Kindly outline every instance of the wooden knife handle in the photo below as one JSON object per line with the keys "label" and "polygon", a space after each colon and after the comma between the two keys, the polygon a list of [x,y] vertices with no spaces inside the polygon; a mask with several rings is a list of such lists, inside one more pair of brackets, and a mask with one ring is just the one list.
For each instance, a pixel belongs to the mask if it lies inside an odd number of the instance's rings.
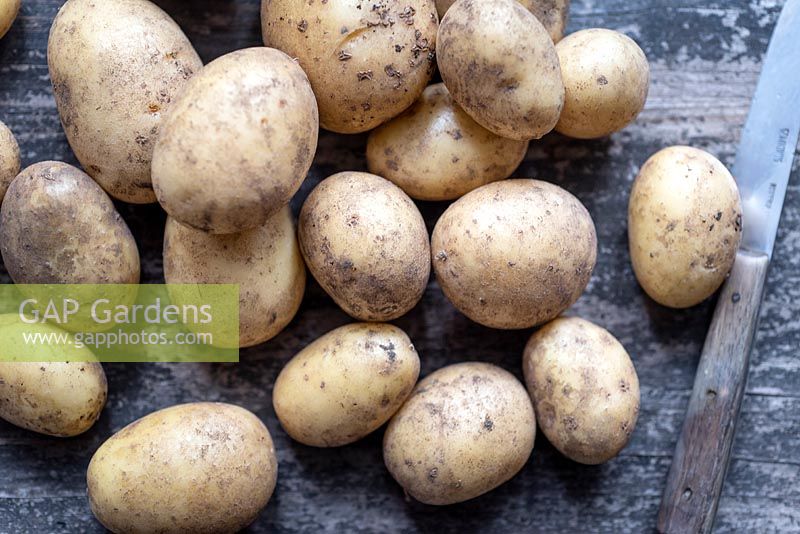
{"label": "wooden knife handle", "polygon": [[711,533],[730,456],[735,427],[744,392],[750,353],[757,328],[759,310],[762,300],[769,262],[768,255],[740,251],[737,255],[732,271],[721,292],[701,355],[687,412],[675,451],[658,517],[658,531],[664,533]]}

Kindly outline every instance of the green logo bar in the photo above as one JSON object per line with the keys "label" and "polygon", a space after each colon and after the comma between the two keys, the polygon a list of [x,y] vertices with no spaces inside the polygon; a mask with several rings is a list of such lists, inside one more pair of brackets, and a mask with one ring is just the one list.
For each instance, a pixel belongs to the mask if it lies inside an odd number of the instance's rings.
{"label": "green logo bar", "polygon": [[123,285],[25,285],[2,284],[0,288],[0,361],[43,362],[78,361],[123,362],[239,362],[239,286],[227,284]]}

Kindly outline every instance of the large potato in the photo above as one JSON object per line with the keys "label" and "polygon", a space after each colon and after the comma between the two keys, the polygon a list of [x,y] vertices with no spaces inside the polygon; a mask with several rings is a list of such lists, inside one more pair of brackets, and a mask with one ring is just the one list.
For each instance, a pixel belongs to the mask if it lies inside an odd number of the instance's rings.
{"label": "large potato", "polygon": [[16,18],[21,4],[21,0],[0,0],[0,39],[6,34],[12,25]]}
{"label": "large potato", "polygon": [[527,387],[533,401],[537,420],[546,437],[560,452],[574,461],[586,464],[599,464],[617,455],[628,443],[638,418],[640,397],[638,377],[630,358],[622,345],[606,330],[580,318],[559,318],[544,326],[532,336],[525,348],[523,359],[523,368]]}
{"label": "large potato", "polygon": [[296,58],[308,75],[319,103],[322,128],[341,133],[365,132],[394,117],[411,105],[423,91],[433,73],[438,20],[433,0],[383,0],[379,3],[348,0],[328,0],[316,2],[298,2],[294,0],[262,0],[261,20],[264,42],[268,46],[277,48]]}
{"label": "large potato", "polygon": [[[520,4],[533,13],[536,17],[544,26],[554,42],[558,42],[563,36],[568,19],[570,0],[518,0]],[[447,11],[456,0],[435,0],[436,5],[440,20],[442,19]]]}
{"label": "large potato", "polygon": [[441,23],[438,35],[437,61],[444,82],[456,102],[478,123],[495,134],[512,139],[525,140],[540,138],[553,129],[557,122],[564,102],[564,88],[558,59],[553,42],[543,25],[534,16],[515,0],[458,0],[447,12]]}
{"label": "large potato", "polygon": [[314,94],[302,69],[286,55],[277,50],[260,47],[230,53],[210,63],[192,80],[174,104],[164,124],[153,154],[153,183],[159,202],[172,217],[185,224],[213,233],[234,233],[262,226],[274,214],[288,203],[306,177],[317,147],[318,115]]}
{"label": "large potato", "polygon": [[488,184],[466,195],[451,205],[436,224],[432,238],[433,264],[437,279],[448,299],[463,313],[473,320],[486,326],[505,329],[528,328],[555,318],[577,300],[587,286],[596,262],[597,239],[594,225],[590,215],[578,199],[557,186],[536,180],[520,179]]}
{"label": "large potato", "polygon": [[274,408],[282,426],[292,438],[307,445],[322,447],[340,446],[357,441],[380,427],[399,409],[411,392],[418,378],[420,363],[415,348],[406,334],[394,325],[376,323],[354,323],[333,330],[306,347],[287,363],[276,380],[273,395]]}
{"label": "large potato", "polygon": [[242,408],[228,404],[199,402],[175,406],[152,413],[132,423],[107,440],[95,453],[88,467],[87,478],[89,499],[93,513],[105,527],[117,534],[138,533],[234,533],[249,525],[267,504],[275,488],[278,467],[272,439],[266,427],[254,414]]}
{"label": "large potato", "polygon": [[536,425],[533,408],[523,385],[511,373],[491,364],[471,362],[451,365],[434,372],[419,383],[408,400],[390,422],[384,437],[384,460],[390,473],[409,495],[426,504],[441,505],[457,503],[482,495],[512,478],[526,463],[533,449]]}
{"label": "large potato", "polygon": [[19,146],[11,130],[0,120],[0,201],[1,203],[9,186],[20,170],[21,163]]}
{"label": "large potato", "polygon": [[292,214],[288,205],[273,216],[259,228],[232,235],[213,235],[181,224],[171,218],[167,220],[164,243],[164,276],[167,284],[240,284],[239,316],[239,342],[241,347],[248,347],[271,339],[287,326],[298,310],[304,293],[306,276],[304,263],[298,247]]}
{"label": "large potato", "polygon": [[497,136],[479,125],[454,102],[443,84],[436,84],[428,87],[418,101],[405,113],[373,131],[367,143],[367,161],[371,172],[389,179],[413,198],[424,200],[449,200],[457,198],[482,185],[509,177],[524,159],[528,146],[528,141],[517,141]]}
{"label": "large potato", "polygon": [[140,270],[138,250],[131,232],[104,191],[87,175],[75,167],[59,162],[42,162],[26,168],[14,180],[8,190],[0,211],[0,249],[6,269],[14,282],[20,284],[97,284],[104,283],[135,284],[139,282]]}
{"label": "large potato", "polygon": [[153,149],[165,114],[190,77],[202,67],[201,60],[182,31],[172,19],[152,2],[141,0],[67,0],[53,22],[48,43],[48,64],[58,110],[69,143],[83,167],[111,196],[127,202],[149,203],[156,201],[151,182],[151,162]]}
{"label": "large potato", "polygon": [[649,65],[645,54],[632,39],[623,34],[608,29],[588,29],[571,34],[556,45],[556,49],[560,62],[566,95],[563,111],[555,130],[571,137],[586,139],[602,137],[623,129],[636,118],[645,105],[649,87]]}
{"label": "large potato", "polygon": [[388,321],[403,315],[415,306],[422,296],[430,275],[430,246],[424,220],[411,199],[391,182],[372,174],[356,172],[343,172],[325,179],[310,194],[301,210],[298,231],[301,250],[310,271],[322,287],[344,311],[357,319],[367,321]]}
{"label": "large potato", "polygon": [[648,295],[660,304],[675,308],[684,308],[694,306],[713,294],[723,282],[732,268],[742,235],[742,206],[737,186],[734,179],[722,163],[705,151],[685,146],[673,146],[659,151],[644,164],[634,183],[629,202],[628,215],[628,230],[630,254],[636,278]]}

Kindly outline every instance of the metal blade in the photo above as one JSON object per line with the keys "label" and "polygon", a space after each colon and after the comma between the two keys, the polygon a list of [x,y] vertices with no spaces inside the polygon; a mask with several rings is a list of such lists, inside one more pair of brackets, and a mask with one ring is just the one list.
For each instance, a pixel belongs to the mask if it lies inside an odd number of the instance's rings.
{"label": "metal blade", "polygon": [[743,206],[743,235],[742,248],[765,253],[771,256],[800,131],[800,0],[786,0],[769,45],[749,114],[742,135],[733,170],[741,195]]}

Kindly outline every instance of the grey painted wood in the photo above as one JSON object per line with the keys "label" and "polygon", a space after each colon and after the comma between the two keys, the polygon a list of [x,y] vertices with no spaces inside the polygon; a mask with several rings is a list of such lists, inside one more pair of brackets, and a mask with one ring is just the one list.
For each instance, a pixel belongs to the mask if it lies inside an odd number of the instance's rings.
{"label": "grey painted wood", "polygon": [[[317,450],[292,443],[280,428],[271,407],[272,382],[284,363],[301,347],[328,330],[350,321],[314,283],[310,284],[301,311],[286,331],[265,345],[243,352],[240,365],[179,364],[108,365],[110,400],[97,426],[85,435],[64,441],[36,436],[0,421],[0,532],[103,532],[91,515],[85,497],[85,469],[94,450],[114,431],[157,408],[191,400],[221,400],[246,406],[265,421],[275,440],[281,467],[276,495],[250,532],[345,531],[495,532],[526,531],[651,532],[655,527],[659,503],[691,390],[695,371],[714,303],[709,301],[691,310],[673,311],[657,306],[641,292],[630,269],[625,224],[627,195],[638,168],[653,152],[669,144],[690,144],[710,151],[731,165],[767,43],[782,0],[574,0],[570,30],[598,26],[620,29],[639,41],[651,61],[653,81],[647,107],[634,126],[607,139],[585,143],[553,135],[533,144],[517,175],[545,179],[566,187],[584,202],[596,221],[600,246],[598,265],[587,292],[571,311],[609,328],[631,352],[642,385],[642,412],[631,443],[619,457],[599,467],[580,466],[561,457],[540,435],[530,464],[508,484],[473,502],[438,509],[407,501],[382,464],[380,431],[356,444],[336,450]],[[716,531],[800,532],[800,359],[800,279],[796,267],[800,253],[800,192],[797,171],[791,181],[762,311],[761,322],[716,525]],[[21,17],[0,44],[0,118],[18,134],[25,165],[48,158],[75,162],[59,124],[47,75],[45,43],[58,0],[24,0]],[[499,332],[476,326],[455,311],[432,281],[419,307],[395,323],[408,331],[423,358],[422,374],[463,359],[496,362],[521,377],[521,353],[530,332]],[[158,0],[185,29],[206,62],[231,49],[259,45],[258,0]],[[337,136],[323,132],[314,168],[293,204],[296,209],[318,180],[338,170],[364,170],[364,136]],[[140,244],[145,282],[162,280],[160,251],[164,216],[156,206],[119,206]],[[419,203],[430,229],[446,204]]]}

